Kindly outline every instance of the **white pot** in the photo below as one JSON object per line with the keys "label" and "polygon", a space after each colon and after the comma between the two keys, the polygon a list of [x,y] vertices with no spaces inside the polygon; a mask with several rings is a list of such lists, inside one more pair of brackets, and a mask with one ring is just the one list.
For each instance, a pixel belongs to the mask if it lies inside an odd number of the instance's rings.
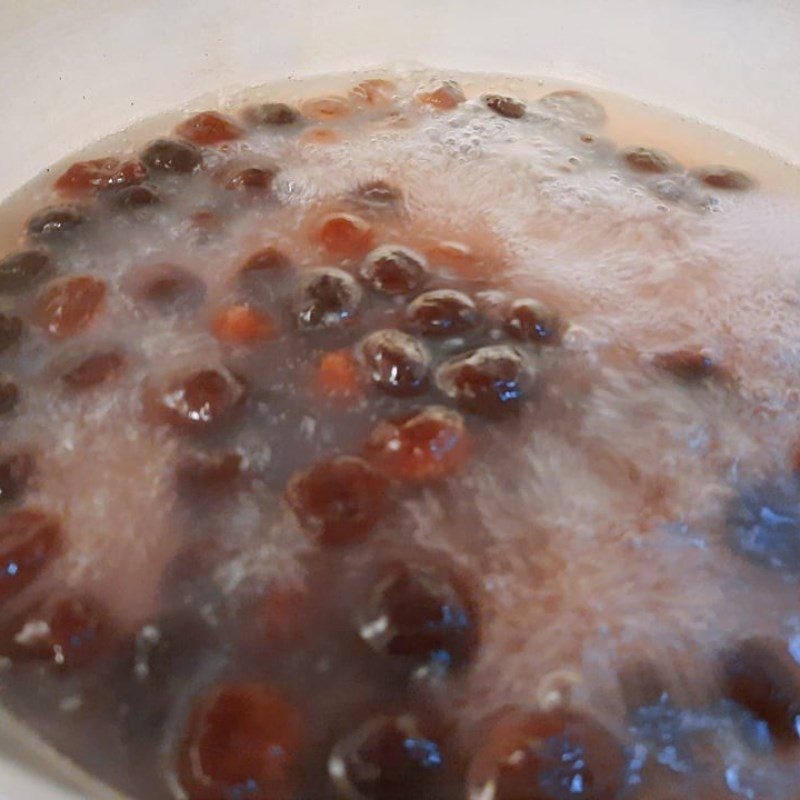
{"label": "white pot", "polygon": [[[493,0],[227,0],[1,0],[0,11],[0,104],[5,122],[0,128],[0,197],[5,196],[49,164],[103,136],[205,94],[238,89],[279,78],[412,62],[452,69],[558,77],[607,88],[699,118],[764,145],[791,162],[800,162],[800,1],[781,0]],[[95,789],[50,756],[9,720],[0,717],[0,800],[75,800],[112,795]]]}

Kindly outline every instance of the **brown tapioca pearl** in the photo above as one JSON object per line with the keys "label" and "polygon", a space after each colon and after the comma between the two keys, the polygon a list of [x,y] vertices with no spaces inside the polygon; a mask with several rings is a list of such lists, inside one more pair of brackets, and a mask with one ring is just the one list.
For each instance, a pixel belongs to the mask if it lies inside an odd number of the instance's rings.
{"label": "brown tapioca pearl", "polygon": [[9,349],[20,341],[23,331],[23,324],[21,319],[17,317],[0,314],[0,353]]}
{"label": "brown tapioca pearl", "polygon": [[392,479],[404,482],[417,483],[439,480],[450,476],[462,468],[468,459],[470,451],[470,440],[463,418],[456,412],[440,406],[429,406],[419,411],[394,419],[382,422],[373,430],[365,446],[365,457],[383,474]]}
{"label": "brown tapioca pearl", "polygon": [[239,304],[220,309],[214,316],[211,323],[211,330],[217,339],[227,344],[244,345],[251,345],[273,339],[278,335],[278,330],[272,319],[266,314],[256,310],[245,304]]}
{"label": "brown tapioca pearl", "polygon": [[20,391],[18,385],[14,382],[0,375],[0,416],[8,414],[16,408],[20,399]]}
{"label": "brown tapioca pearl", "polygon": [[344,258],[348,258],[363,255],[371,248],[374,238],[371,226],[362,218],[352,214],[339,213],[329,215],[324,219],[317,232],[317,238],[328,253]]}
{"label": "brown tapioca pearl", "polygon": [[403,194],[395,187],[384,181],[379,180],[362,184],[352,193],[352,199],[358,204],[369,210],[384,211],[395,210],[403,204]]}
{"label": "brown tapioca pearl", "polygon": [[35,322],[52,337],[58,339],[69,337],[86,329],[102,311],[106,302],[107,286],[104,281],[88,275],[69,278],[47,286],[37,298],[34,314]]}
{"label": "brown tapioca pearl", "polygon": [[275,687],[259,684],[223,684],[210,691],[198,701],[191,715],[178,757],[179,781],[191,800],[229,800],[237,796],[254,800],[288,800],[294,796],[306,731],[301,713]]}
{"label": "brown tapioca pearl", "polygon": [[720,657],[720,677],[723,696],[751,712],[753,716],[767,724],[771,734],[779,743],[796,745],[800,736],[800,666],[790,656],[786,643],[770,637],[752,637],[740,641],[725,651]]}
{"label": "brown tapioca pearl", "polygon": [[694,168],[690,174],[704,184],[713,188],[735,191],[744,191],[754,188],[755,182],[751,177],[741,171],[722,166]]}
{"label": "brown tapioca pearl", "polygon": [[481,324],[481,315],[474,301],[468,295],[455,290],[441,289],[426,292],[418,296],[406,309],[406,318],[409,325],[423,335],[431,337],[445,337],[462,335],[476,329]]}
{"label": "brown tapioca pearl", "polygon": [[195,172],[202,166],[202,155],[200,150],[191,143],[173,139],[161,138],[149,143],[141,155],[141,159],[150,170],[161,173],[188,174]]}
{"label": "brown tapioca pearl", "polygon": [[299,107],[302,115],[309,119],[321,121],[331,121],[345,118],[353,113],[353,108],[346,98],[337,96],[329,96],[327,97],[312,98],[302,102]]}
{"label": "brown tapioca pearl", "polygon": [[0,635],[0,647],[4,655],[16,662],[49,662],[56,667],[64,669],[74,669],[91,663],[111,647],[113,639],[112,625],[105,608],[92,596],[68,596],[57,599],[49,599],[17,616]]}
{"label": "brown tapioca pearl", "polygon": [[363,459],[347,456],[339,456],[317,464],[307,471],[299,473],[292,477],[286,489],[286,499],[302,526],[325,546],[337,546],[359,542],[367,537],[384,514],[387,506],[387,481]]}
{"label": "brown tapioca pearl", "polygon": [[38,509],[26,509],[8,514],[0,520],[0,601],[14,596],[36,579],[61,550],[62,540],[61,525],[56,517]]}
{"label": "brown tapioca pearl", "polygon": [[55,189],[62,194],[69,196],[79,196],[92,194],[104,189],[134,185],[143,182],[147,177],[147,169],[141,161],[135,159],[123,162],[114,157],[110,157],[80,162],[74,164],[58,178],[54,185]]}
{"label": "brown tapioca pearl", "polygon": [[200,244],[206,244],[223,231],[224,221],[222,217],[216,212],[210,209],[198,209],[190,214],[187,219],[187,225],[190,234],[194,241]]}
{"label": "brown tapioca pearl", "polygon": [[40,211],[30,218],[26,224],[27,233],[30,238],[40,243],[48,245],[57,245],[68,241],[87,221],[87,216],[83,210],[75,206],[54,206]]}
{"label": "brown tapioca pearl", "polygon": [[240,268],[240,274],[242,278],[258,278],[283,272],[292,266],[291,260],[285,252],[274,246],[267,246],[251,254]]}
{"label": "brown tapioca pearl", "polygon": [[246,123],[255,127],[264,127],[287,126],[299,121],[301,117],[298,111],[284,103],[268,102],[250,106],[244,110],[243,117]]}
{"label": "brown tapioca pearl", "polygon": [[291,304],[292,315],[298,328],[305,330],[322,329],[336,327],[347,323],[356,315],[362,302],[363,292],[354,278],[342,270],[334,268],[318,268],[304,273],[298,281]]}
{"label": "brown tapioca pearl", "polygon": [[526,110],[526,105],[522,102],[516,99],[506,96],[495,94],[487,94],[482,98],[485,105],[491,110],[502,117],[514,119],[519,119],[525,116]]}
{"label": "brown tapioca pearl", "polygon": [[326,146],[338,144],[342,142],[344,137],[340,130],[329,127],[314,127],[304,131],[299,137],[299,141],[304,145],[319,145]]}
{"label": "brown tapioca pearl", "polygon": [[262,633],[267,643],[285,645],[295,641],[302,642],[310,631],[319,611],[314,603],[311,591],[306,585],[299,583],[288,584],[268,590],[260,605],[260,616],[262,624]]}
{"label": "brown tapioca pearl", "polygon": [[436,797],[435,782],[443,770],[444,754],[440,742],[411,714],[396,716],[376,716],[362,723],[357,729],[338,741],[332,750],[328,763],[328,773],[340,796],[357,800],[407,800],[411,798]]}
{"label": "brown tapioca pearl", "polygon": [[358,611],[358,632],[363,641],[379,654],[416,667],[434,666],[443,669],[464,667],[472,658],[479,643],[479,617],[476,604],[465,581],[451,569],[446,569],[427,561],[406,562],[397,560],[385,564]]}
{"label": "brown tapioca pearl", "polygon": [[515,348],[505,345],[484,347],[452,358],[442,364],[436,372],[436,384],[445,395],[455,400],[463,410],[490,418],[499,419],[516,413],[529,390],[534,376],[532,368],[527,365],[523,357]]}
{"label": "brown tapioca pearl", "polygon": [[214,428],[232,418],[245,402],[247,393],[243,384],[225,369],[207,368],[171,377],[160,388],[147,390],[145,394],[145,406],[155,420],[167,423],[180,430],[189,431],[202,431]]}
{"label": "brown tapioca pearl", "polygon": [[415,95],[416,100],[422,104],[427,105],[439,110],[450,110],[455,108],[466,100],[464,93],[461,88],[455,81],[446,80],[444,81],[434,81],[429,84],[418,89]]}
{"label": "brown tapioca pearl", "polygon": [[360,277],[374,290],[386,295],[408,295],[418,290],[425,282],[428,276],[427,263],[424,256],[410,249],[397,245],[385,245],[377,248],[368,254],[360,269]]}
{"label": "brown tapioca pearl", "polygon": [[27,488],[29,480],[35,469],[35,459],[30,452],[21,451],[0,457],[0,503],[4,504],[16,502],[22,498]]}
{"label": "brown tapioca pearl", "polygon": [[109,350],[95,353],[79,361],[76,365],[61,376],[62,382],[71,390],[80,391],[98,386],[115,380],[125,368],[126,360],[123,354],[116,350]]}
{"label": "brown tapioca pearl", "polygon": [[162,197],[155,187],[145,184],[140,184],[107,190],[102,194],[106,194],[112,207],[121,211],[133,211],[138,209],[151,207],[162,204]]}
{"label": "brown tapioca pearl", "polygon": [[657,354],[653,357],[653,364],[659,369],[668,373],[685,382],[698,382],[708,378],[723,377],[724,371],[714,359],[697,349],[686,348]]}
{"label": "brown tapioca pearl", "polygon": [[210,111],[196,114],[178,125],[175,129],[175,134],[179,137],[201,146],[210,146],[229,141],[240,139],[244,134],[243,130],[231,119],[217,112]]}
{"label": "brown tapioca pearl", "polygon": [[260,194],[268,192],[271,189],[276,173],[275,169],[255,167],[249,167],[240,170],[228,176],[224,184],[226,190],[243,192],[249,194]]}
{"label": "brown tapioca pearl", "polygon": [[233,452],[209,453],[196,452],[183,454],[176,468],[176,477],[180,488],[201,495],[212,494],[217,495],[231,490],[242,475],[243,469],[243,460],[240,454]]}
{"label": "brown tapioca pearl", "polygon": [[432,264],[446,268],[460,274],[469,274],[475,270],[479,263],[479,258],[470,246],[464,243],[455,241],[441,241],[425,248],[425,253]]}
{"label": "brown tapioca pearl", "polygon": [[387,106],[391,101],[397,90],[396,85],[391,81],[384,79],[367,79],[354,86],[350,91],[350,98],[352,103],[358,106],[377,107]]}
{"label": "brown tapioca pearl", "polygon": [[349,403],[359,398],[363,395],[361,384],[359,366],[353,354],[348,351],[333,351],[322,356],[314,376],[314,390],[316,395],[325,399],[345,403]]}
{"label": "brown tapioca pearl", "polygon": [[534,299],[520,299],[513,302],[505,312],[504,326],[507,333],[518,341],[539,344],[555,344],[560,342],[563,330],[563,326],[559,314],[543,303]]}
{"label": "brown tapioca pearl", "polygon": [[146,266],[138,269],[130,278],[131,289],[134,295],[149,306],[162,312],[192,310],[199,308],[205,300],[206,287],[202,279],[186,269],[173,264],[165,263]]}
{"label": "brown tapioca pearl", "polygon": [[47,253],[37,250],[25,250],[6,256],[0,263],[0,293],[9,294],[19,294],[34,288],[52,277],[56,271],[55,263]]}
{"label": "brown tapioca pearl", "polygon": [[619,671],[618,677],[622,698],[628,713],[633,714],[641,709],[653,706],[659,703],[668,696],[668,691],[663,678],[658,668],[654,663],[644,660],[633,660],[624,664]]}
{"label": "brown tapioca pearl", "polygon": [[376,387],[389,394],[400,396],[409,396],[421,393],[428,386],[428,372],[430,364],[430,355],[422,343],[407,334],[395,329],[384,329],[371,334],[362,341],[359,347],[359,358],[364,365],[371,381]]}
{"label": "brown tapioca pearl", "polygon": [[669,155],[652,148],[634,147],[623,151],[621,155],[626,164],[635,171],[643,173],[662,174],[675,171],[679,168]]}
{"label": "brown tapioca pearl", "polygon": [[470,766],[467,779],[469,800],[613,800],[620,797],[625,784],[626,758],[621,744],[615,735],[586,714],[564,710],[533,712],[509,709],[501,713],[482,734]]}

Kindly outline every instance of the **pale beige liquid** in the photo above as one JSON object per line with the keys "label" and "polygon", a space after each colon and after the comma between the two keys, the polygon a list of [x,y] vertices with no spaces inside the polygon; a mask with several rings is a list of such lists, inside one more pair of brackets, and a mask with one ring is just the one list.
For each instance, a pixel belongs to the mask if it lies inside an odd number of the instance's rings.
{"label": "pale beige liquid", "polygon": [[[74,253],[73,270],[102,273],[115,288],[138,263],[172,260],[198,273],[209,286],[209,307],[230,297],[230,282],[244,254],[276,241],[303,267],[327,262],[307,233],[310,221],[358,184],[381,178],[402,188],[407,214],[377,231],[378,239],[423,248],[442,240],[462,242],[479,255],[471,273],[511,296],[536,295],[558,309],[571,326],[562,353],[542,361],[544,388],[540,405],[527,409],[518,428],[490,431],[464,475],[407,499],[376,534],[377,541],[411,541],[446,552],[478,580],[483,624],[480,652],[470,670],[433,690],[459,709],[459,729],[465,743],[475,739],[477,720],[505,704],[534,705],[563,699],[596,712],[613,730],[625,730],[618,672],[631,660],[654,660],[678,706],[690,707],[680,725],[709,733],[728,768],[730,789],[760,800],[792,800],[797,767],[749,750],[716,710],[698,709],[716,691],[712,662],[720,646],[743,633],[773,634],[800,643],[797,576],[756,566],[727,548],[725,512],[738,486],[788,475],[800,407],[800,171],[729,135],[612,94],[592,91],[609,116],[603,125],[565,123],[537,105],[537,98],[564,85],[532,80],[457,76],[470,101],[453,111],[434,112],[413,102],[413,90],[429,75],[391,75],[399,88],[392,106],[323,125],[341,132],[339,144],[310,144],[292,132],[253,133],[212,164],[244,150],[278,165],[278,207],[244,209],[220,240],[198,246],[185,236],[179,219],[211,195],[205,184],[159,213],[162,227],[123,226]],[[70,549],[46,578],[54,585],[89,587],[107,603],[122,629],[134,631],[158,611],[158,581],[185,536],[172,519],[174,437],[141,421],[139,386],[154,369],[186,363],[219,363],[224,354],[202,318],[191,324],[144,323],[122,292],[114,292],[92,335],[135,344],[140,357],[117,391],[66,400],[49,386],[46,365],[59,355],[33,348],[28,365],[30,385],[22,417],[0,429],[7,444],[33,444],[43,455],[31,500],[61,513]],[[302,579],[301,557],[312,547],[272,487],[258,485],[223,518],[213,520],[231,551],[214,574],[232,603],[279,581]],[[636,144],[663,148],[687,168],[721,162],[751,174],[758,187],[742,194],[698,187],[684,200],[668,203],[650,191],[660,178],[629,173],[606,138],[619,148]],[[650,366],[653,353],[688,346],[704,347],[731,372],[734,384],[690,389]],[[262,98],[295,102],[319,94],[342,94],[363,75],[270,85],[232,100],[232,107]],[[48,201],[53,172],[5,204],[0,226],[9,250],[23,217]],[[147,122],[88,150],[81,158],[135,150],[181,117],[177,115]],[[504,120],[482,108],[477,98],[487,90],[512,94],[529,103],[529,119]],[[269,441],[236,441],[245,458],[267,470],[284,443],[278,431]],[[325,453],[324,423],[308,423],[309,454]],[[652,745],[644,772],[670,759],[669,742],[662,753]],[[343,556],[343,571],[358,571],[358,549]],[[586,131],[597,136],[592,145],[579,141]]]}

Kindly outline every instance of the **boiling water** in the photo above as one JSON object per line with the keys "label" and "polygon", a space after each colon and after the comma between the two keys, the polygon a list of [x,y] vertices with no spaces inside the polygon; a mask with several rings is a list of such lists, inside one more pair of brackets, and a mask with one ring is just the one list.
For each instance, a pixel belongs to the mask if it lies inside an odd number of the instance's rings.
{"label": "boiling water", "polygon": [[[321,94],[349,98],[346,113],[279,127],[247,128],[243,137],[204,150],[201,172],[157,177],[162,204],[127,214],[111,213],[55,251],[60,273],[99,276],[109,287],[104,310],[76,335],[53,340],[37,329],[35,303],[28,295],[1,298],[0,311],[34,321],[18,344],[0,357],[22,392],[18,408],[1,422],[3,450],[35,453],[35,467],[20,504],[44,508],[62,521],[64,549],[31,585],[5,602],[9,619],[43,596],[72,592],[94,597],[113,621],[114,644],[79,670],[9,659],[2,677],[5,703],[77,762],[137,797],[181,796],[173,759],[193,696],[220,680],[264,678],[304,697],[318,765],[308,768],[310,796],[327,796],[325,749],[359,710],[412,701],[360,663],[362,642],[333,626],[299,648],[259,645],[252,609],[265,594],[285,587],[310,586],[345,619],[358,616],[355,589],[377,552],[434,551],[468,577],[480,618],[480,642],[465,669],[412,680],[412,698],[449,710],[450,738],[463,761],[482,739],[483,721],[498,708],[571,706],[591,713],[624,742],[629,756],[624,797],[710,796],[794,800],[800,772],[795,755],[773,748],[764,725],[721,694],[718,654],[741,637],[770,635],[799,655],[800,487],[793,474],[800,398],[800,171],[724,133],[608,93],[550,96],[565,86],[520,79],[456,76],[468,100],[445,110],[420,102],[418,88],[438,76],[400,73],[273,84],[232,99],[230,109],[268,99],[300,105]],[[263,302],[282,333],[255,348],[230,346],[213,334],[213,311],[239,299],[236,276],[246,256],[268,245],[277,246],[299,270],[326,264],[356,271],[363,256],[333,255],[315,233],[324,215],[346,209],[355,190],[379,179],[403,194],[396,212],[365,213],[376,244],[397,243],[424,253],[438,282],[471,292],[488,321],[483,344],[504,340],[501,311],[511,298],[534,297],[557,311],[566,325],[560,345],[525,350],[538,382],[516,417],[498,422],[468,419],[474,442],[469,462],[448,479],[402,491],[366,542],[326,550],[298,522],[282,495],[290,475],[338,452],[356,453],[378,420],[426,402],[444,402],[434,386],[409,401],[364,393],[343,410],[308,393],[313,366],[324,351],[349,347],[405,304],[365,311],[363,326],[308,343],[286,323],[282,283]],[[245,418],[200,445],[239,454],[248,476],[219,497],[182,497],[174,478],[188,436],[149,419],[142,391],[166,374],[203,367],[241,373],[252,391]],[[174,263],[203,280],[206,299],[192,314],[144,311],[132,288],[138,270]],[[125,352],[125,368],[113,383],[79,393],[65,391],[58,375],[82,353],[100,346]],[[52,184],[74,157],[7,201],[0,225],[9,252],[17,248],[21,220],[58,199]],[[230,163],[276,170],[268,201],[242,202],[220,187],[219,175]],[[134,157],[152,136],[165,134],[182,114],[144,123],[80,155]],[[143,631],[176,637],[175,655],[150,686],[139,659]],[[684,381],[659,364],[660,353],[697,350],[715,364],[713,376]],[[708,186],[689,171],[712,164],[725,164],[750,175],[754,184],[743,191]],[[678,164],[661,174],[633,169],[622,155],[630,145],[665,149]],[[528,104],[521,118],[501,117],[481,101],[486,91],[512,95]],[[355,82],[376,77],[392,79],[376,102],[359,104],[347,93]],[[657,674],[656,698],[632,700],[641,666]],[[223,220],[209,235],[196,235],[191,218],[199,209]],[[476,343],[454,337],[430,345],[437,360]],[[189,645],[180,637],[200,624],[210,630]],[[441,796],[467,796],[454,776]]]}

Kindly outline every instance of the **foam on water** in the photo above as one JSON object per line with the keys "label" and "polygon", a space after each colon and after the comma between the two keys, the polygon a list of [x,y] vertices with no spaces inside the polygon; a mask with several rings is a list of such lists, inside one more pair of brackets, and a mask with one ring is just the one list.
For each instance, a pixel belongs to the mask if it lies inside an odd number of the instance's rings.
{"label": "foam on water", "polygon": [[[542,392],[516,427],[489,431],[465,475],[408,499],[377,535],[393,542],[405,539],[445,551],[479,578],[483,628],[478,660],[457,686],[465,737],[489,708],[536,702],[565,674],[574,702],[594,709],[614,727],[622,725],[621,667],[637,659],[655,662],[677,704],[714,695],[712,660],[722,643],[739,634],[786,633],[797,610],[797,576],[767,571],[730,549],[725,528],[727,509],[740,488],[777,480],[788,471],[800,407],[800,175],[749,145],[604,93],[608,123],[535,101],[545,89],[532,82],[464,78],[470,100],[453,111],[431,112],[408,100],[426,75],[395,75],[399,98],[392,109],[330,123],[341,133],[341,143],[315,145],[287,133],[254,133],[214,157],[222,163],[243,156],[278,165],[277,202],[267,208],[244,205],[219,238],[199,244],[186,233],[186,212],[218,200],[218,189],[202,174],[146,223],[120,220],[71,250],[64,270],[102,275],[116,288],[135,265],[171,261],[194,271],[207,283],[210,305],[230,296],[230,280],[245,253],[277,241],[301,267],[319,265],[319,252],[306,235],[310,221],[359,184],[381,178],[403,189],[405,214],[378,226],[378,238],[424,249],[443,239],[467,244],[476,255],[468,276],[510,296],[534,295],[560,310],[571,326],[563,352],[541,359]],[[172,473],[176,440],[141,421],[140,387],[154,369],[188,363],[221,363],[223,353],[202,319],[147,317],[120,287],[92,335],[122,344],[136,354],[117,391],[73,399],[54,387],[46,365],[68,356],[75,342],[56,348],[33,338],[22,360],[30,380],[21,419],[0,423],[5,443],[32,445],[42,456],[33,499],[60,512],[70,548],[51,580],[98,590],[123,627],[133,630],[156,611],[160,577],[186,533],[175,529]],[[285,510],[280,494],[264,485],[207,525],[218,525],[233,552],[215,572],[222,592],[229,595],[296,578],[310,544]],[[615,146],[645,129],[648,145],[670,146],[688,169],[719,152],[759,180],[758,188],[742,194],[712,191],[683,177],[634,175],[622,165]],[[653,353],[689,346],[707,349],[732,375],[725,385],[689,388],[650,365]],[[761,800],[788,797],[785,774],[770,783],[731,736],[719,743],[732,764],[728,785],[748,798],[757,786]],[[257,441],[247,436],[236,444],[246,456],[276,471],[302,436],[276,426]],[[477,100],[481,90],[511,86],[532,111],[524,120],[500,119]],[[263,89],[263,95],[294,100],[320,90],[321,83]],[[49,199],[43,182],[14,200],[8,216]],[[326,452],[323,429],[312,420],[303,427],[309,454]],[[713,731],[720,718],[681,717],[680,725]],[[124,134],[132,153],[152,127]]]}

